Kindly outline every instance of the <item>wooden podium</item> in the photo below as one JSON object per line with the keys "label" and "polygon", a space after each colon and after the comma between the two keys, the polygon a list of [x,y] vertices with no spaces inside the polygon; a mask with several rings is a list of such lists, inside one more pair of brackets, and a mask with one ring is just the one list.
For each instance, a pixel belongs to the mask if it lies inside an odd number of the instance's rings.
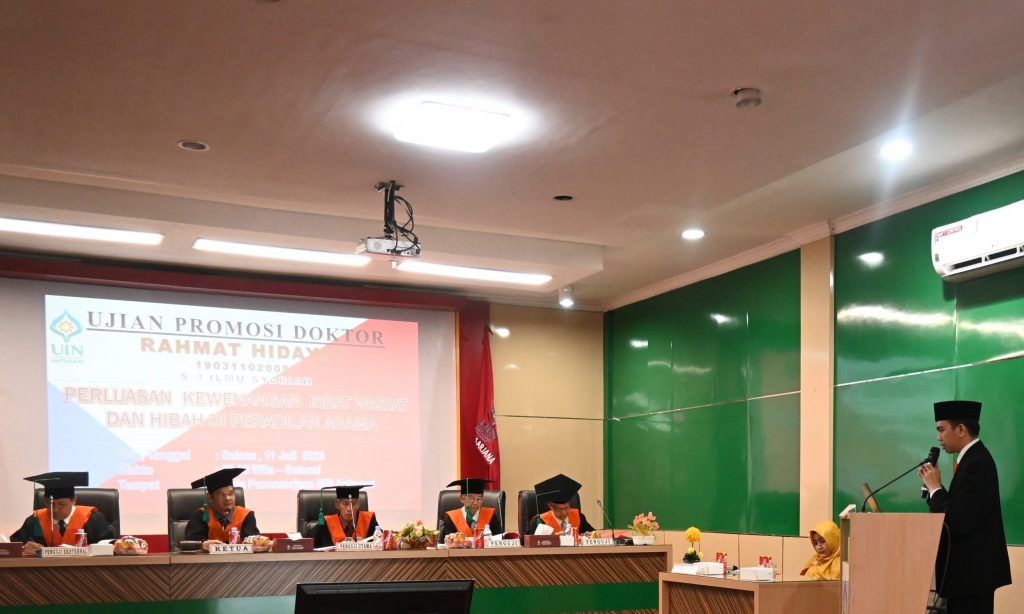
{"label": "wooden podium", "polygon": [[926,609],[944,515],[927,513],[853,513],[841,523],[842,541],[841,551],[842,573],[842,614],[876,614],[881,612],[924,613]]}

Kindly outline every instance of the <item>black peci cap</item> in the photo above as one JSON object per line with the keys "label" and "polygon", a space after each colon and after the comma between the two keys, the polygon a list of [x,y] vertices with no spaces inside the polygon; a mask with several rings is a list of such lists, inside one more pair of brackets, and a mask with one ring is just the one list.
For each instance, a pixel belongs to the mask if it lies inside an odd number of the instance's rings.
{"label": "black peci cap", "polygon": [[43,486],[45,495],[49,496],[55,499],[72,498],[75,496],[74,487],[86,487],[88,484],[88,472],[51,472],[23,478],[28,481],[37,483]]}
{"label": "black peci cap", "polygon": [[191,488],[205,488],[208,493],[212,494],[218,489],[233,485],[232,480],[246,470],[243,468],[225,468],[207,475],[191,483]]}
{"label": "black peci cap", "polygon": [[472,478],[465,478],[453,481],[446,485],[449,487],[453,487],[458,486],[460,489],[460,493],[464,495],[469,494],[483,494],[486,484],[492,483],[494,481],[488,479]]}
{"label": "black peci cap", "polygon": [[952,420],[967,420],[976,422],[980,420],[980,415],[982,404],[976,401],[960,400],[952,400],[934,403],[934,411],[935,421]]}
{"label": "black peci cap", "polygon": [[553,477],[536,484],[535,485],[535,491],[537,496],[538,504],[550,502],[551,503],[568,503],[583,485],[563,474],[559,474]]}

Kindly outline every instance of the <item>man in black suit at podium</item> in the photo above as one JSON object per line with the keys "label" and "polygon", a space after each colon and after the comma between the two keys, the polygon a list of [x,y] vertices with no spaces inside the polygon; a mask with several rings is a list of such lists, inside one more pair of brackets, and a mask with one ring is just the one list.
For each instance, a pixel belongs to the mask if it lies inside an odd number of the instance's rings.
{"label": "man in black suit at podium", "polygon": [[948,614],[989,614],[993,612],[995,589],[1011,583],[1009,561],[1000,504],[997,469],[992,456],[979,438],[981,403],[973,401],[946,401],[934,403],[934,411],[938,441],[947,453],[958,454],[949,488],[943,488],[939,469],[926,462],[918,472],[928,490],[928,504],[931,512],[946,514],[936,564],[936,586],[941,596],[946,597]]}

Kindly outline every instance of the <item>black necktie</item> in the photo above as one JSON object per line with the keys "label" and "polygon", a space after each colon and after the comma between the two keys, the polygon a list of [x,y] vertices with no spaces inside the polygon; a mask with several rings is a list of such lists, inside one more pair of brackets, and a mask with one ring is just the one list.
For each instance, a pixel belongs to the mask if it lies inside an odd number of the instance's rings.
{"label": "black necktie", "polygon": [[65,532],[66,528],[66,523],[64,520],[60,520],[58,524],[59,531],[62,536]]}

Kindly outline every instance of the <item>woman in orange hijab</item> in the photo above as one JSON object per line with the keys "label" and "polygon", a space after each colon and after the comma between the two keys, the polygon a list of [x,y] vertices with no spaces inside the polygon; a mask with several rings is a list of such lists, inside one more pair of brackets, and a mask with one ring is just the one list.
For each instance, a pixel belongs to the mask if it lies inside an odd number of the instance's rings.
{"label": "woman in orange hijab", "polygon": [[817,524],[810,532],[810,538],[816,554],[810,559],[801,571],[801,575],[820,580],[839,580],[841,567],[840,556],[840,530],[833,521],[824,521]]}

